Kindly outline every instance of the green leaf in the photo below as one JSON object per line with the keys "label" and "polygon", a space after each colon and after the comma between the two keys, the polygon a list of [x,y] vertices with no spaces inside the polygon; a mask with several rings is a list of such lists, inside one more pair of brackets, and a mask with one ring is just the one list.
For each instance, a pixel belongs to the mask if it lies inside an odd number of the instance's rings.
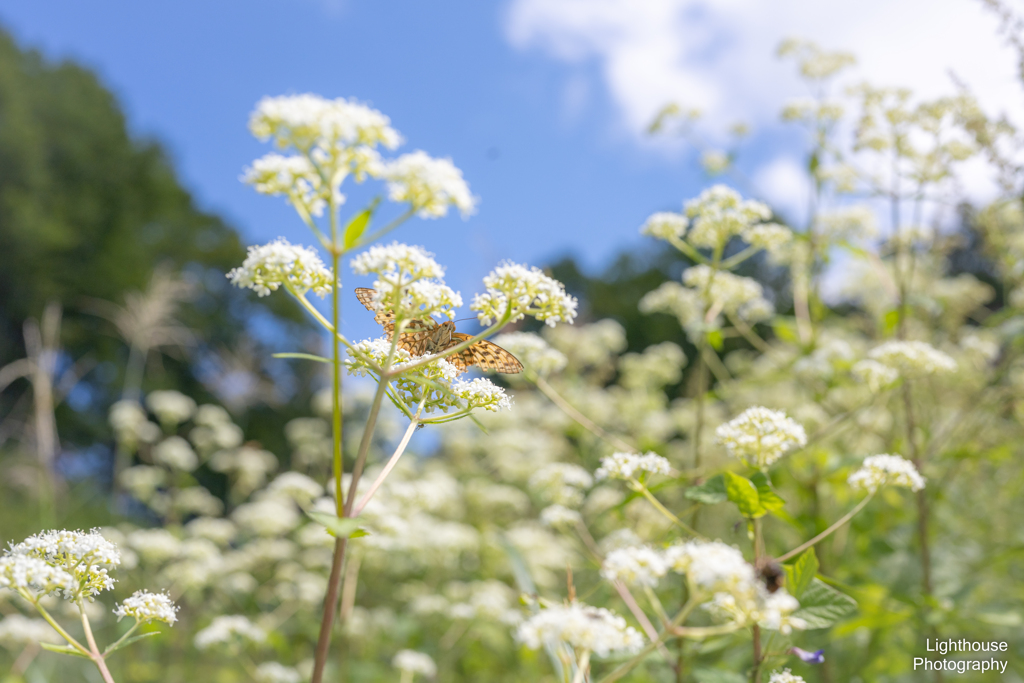
{"label": "green leaf", "polygon": [[898,309],[894,309],[887,312],[884,316],[884,322],[883,331],[885,336],[887,336],[893,332],[899,324],[900,318],[900,313]]}
{"label": "green leaf", "polygon": [[813,578],[800,599],[801,608],[792,615],[806,621],[809,629],[827,628],[857,611],[857,603],[853,598],[833,589],[817,578]]}
{"label": "green leaf", "polygon": [[772,324],[773,330],[776,336],[784,341],[794,344],[799,344],[800,340],[795,323],[781,318],[777,318]]}
{"label": "green leaf", "polygon": [[746,478],[731,472],[725,472],[723,476],[728,500],[734,503],[744,517],[751,519],[758,518],[766,514],[767,510],[761,505],[757,488],[753,482]]}
{"label": "green leaf", "polygon": [[760,504],[767,511],[771,512],[783,508],[786,501],[776,494],[772,488],[770,481],[765,473],[759,472],[750,478],[757,490]]}
{"label": "green leaf", "polygon": [[705,504],[716,504],[726,501],[728,498],[726,491],[724,479],[722,475],[717,475],[699,485],[693,486],[687,489],[684,494],[686,498]]}
{"label": "green leaf", "polygon": [[344,232],[344,247],[346,250],[353,247],[365,232],[375,211],[381,200],[378,197],[365,209],[354,216],[347,225]]}
{"label": "green leaf", "polygon": [[724,339],[721,330],[717,329],[712,329],[707,332],[707,339],[710,345],[717,351],[722,351],[724,344]]}
{"label": "green leaf", "polygon": [[785,567],[789,592],[795,597],[799,599],[810,585],[818,571],[819,566],[813,546],[800,555],[794,563]]}
{"label": "green leaf", "polygon": [[60,646],[41,642],[39,644],[43,649],[60,654],[65,654],[88,659],[92,659],[90,656],[82,653],[76,649],[69,645]]}
{"label": "green leaf", "polygon": [[700,683],[747,683],[747,677],[736,672],[720,669],[695,669],[693,672],[693,678]]}
{"label": "green leaf", "polygon": [[114,652],[128,645],[148,637],[159,635],[160,631],[154,631],[137,635],[127,639],[120,643],[107,648],[104,652],[104,656]]}
{"label": "green leaf", "polygon": [[324,526],[331,535],[340,538],[356,538],[368,535],[368,532],[360,528],[360,522],[357,518],[341,517],[328,513],[313,511],[305,513],[314,521]]}
{"label": "green leaf", "polygon": [[310,360],[329,364],[333,364],[332,360],[324,357],[306,353],[301,353],[285,352],[283,353],[277,353],[273,354],[274,358],[288,359],[289,358]]}

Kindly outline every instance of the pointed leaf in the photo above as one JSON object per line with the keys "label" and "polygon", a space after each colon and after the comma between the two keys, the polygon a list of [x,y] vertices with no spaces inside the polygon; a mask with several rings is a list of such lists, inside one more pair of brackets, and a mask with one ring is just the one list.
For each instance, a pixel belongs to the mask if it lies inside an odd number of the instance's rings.
{"label": "pointed leaf", "polygon": [[52,652],[74,656],[88,659],[92,658],[88,655],[84,654],[69,645],[63,645],[63,646],[40,642],[39,645],[44,649]]}
{"label": "pointed leaf", "polygon": [[751,479],[757,489],[760,503],[768,512],[780,509],[785,506],[785,501],[775,493],[766,474],[762,472],[757,472]]}
{"label": "pointed leaf", "polygon": [[687,489],[684,494],[686,498],[705,504],[715,504],[723,502],[728,499],[726,491],[724,479],[721,474],[711,478],[699,485],[693,486]]}
{"label": "pointed leaf", "polygon": [[753,482],[746,478],[731,472],[725,472],[723,476],[728,499],[736,505],[742,515],[749,519],[758,518],[766,514],[767,510],[761,505],[757,488]]}
{"label": "pointed leaf", "polygon": [[142,639],[154,636],[159,635],[159,631],[150,632],[144,633],[134,636],[106,649],[103,654],[105,656]]}
{"label": "pointed leaf", "polygon": [[277,353],[273,354],[273,358],[287,359],[291,358],[296,359],[302,359],[315,361],[323,363],[332,364],[332,360],[324,357],[306,353],[285,352],[283,353]]}
{"label": "pointed leaf", "polygon": [[793,596],[799,599],[810,585],[818,571],[819,566],[813,546],[800,555],[793,564],[785,567],[787,578],[787,588]]}
{"label": "pointed leaf", "polygon": [[800,599],[801,608],[792,615],[806,621],[809,629],[827,628],[857,611],[857,603],[853,598],[830,587],[818,579],[814,577]]}
{"label": "pointed leaf", "polygon": [[325,527],[329,533],[337,538],[354,538],[367,535],[369,533],[359,527],[361,523],[357,518],[339,517],[334,514],[314,511],[310,511],[306,513],[311,519]]}
{"label": "pointed leaf", "polygon": [[353,247],[366,230],[377,207],[380,202],[380,198],[376,198],[368,207],[354,216],[347,225],[344,232],[344,247],[346,250]]}

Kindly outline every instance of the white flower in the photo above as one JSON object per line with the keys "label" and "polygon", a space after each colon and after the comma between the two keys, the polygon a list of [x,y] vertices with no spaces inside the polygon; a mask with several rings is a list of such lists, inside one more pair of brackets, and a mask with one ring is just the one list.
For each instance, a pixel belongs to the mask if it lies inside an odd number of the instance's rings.
{"label": "white flower", "polygon": [[75,577],[63,569],[54,566],[42,559],[21,554],[8,554],[0,558],[0,588],[8,588],[14,590],[25,589],[42,593],[48,593],[59,590],[72,591],[76,586]]}
{"label": "white flower", "polygon": [[896,369],[904,376],[914,377],[919,376],[952,372],[957,369],[957,364],[954,359],[925,342],[917,341],[888,341],[871,350],[869,357]]}
{"label": "white flower", "polygon": [[143,502],[148,501],[159,488],[165,484],[167,477],[167,471],[161,468],[147,465],[138,465],[123,470],[119,476],[119,481],[124,488],[139,500]]}
{"label": "white flower", "polygon": [[336,99],[330,100],[314,94],[304,94],[291,96],[266,97],[259,102],[250,118],[249,126],[253,135],[262,140],[273,138],[279,148],[292,147],[303,152],[315,147],[325,151],[336,151],[340,148],[374,147],[379,144],[392,149],[400,145],[401,137],[391,126],[387,116],[355,100]]}
{"label": "white flower", "polygon": [[[276,153],[271,153],[253,161],[250,167],[246,168],[241,179],[244,183],[252,185],[257,192],[268,195],[285,195],[297,209],[312,216],[321,216],[328,203],[329,194],[324,186],[322,177],[309,159],[301,155],[283,156]],[[337,205],[343,203],[344,197],[339,193],[335,195]]]}
{"label": "white flower", "polygon": [[210,517],[197,517],[184,526],[186,531],[191,537],[208,539],[220,545],[225,546],[229,544],[237,534],[237,528],[234,523],[226,519]]}
{"label": "white flower", "polygon": [[744,627],[755,624],[767,629],[779,631],[785,635],[790,634],[793,629],[805,629],[808,625],[803,619],[791,615],[799,608],[799,602],[782,588],[773,593],[769,593],[761,581],[736,587],[729,592],[718,592],[704,607],[707,611],[721,619],[732,622],[738,627]]}
{"label": "white flower", "polygon": [[0,644],[12,647],[21,647],[33,645],[38,643],[57,644],[63,642],[62,638],[56,632],[45,620],[29,618],[17,613],[11,613],[0,619]]}
{"label": "white flower", "polygon": [[621,581],[627,584],[653,587],[657,585],[659,579],[667,573],[669,567],[664,554],[648,546],[615,549],[608,554],[602,565],[601,576],[610,582]]}
{"label": "white flower", "polygon": [[664,551],[665,561],[669,568],[678,573],[685,574],[690,584],[694,589],[707,593],[732,591],[741,586],[756,582],[756,574],[753,567],[747,562],[739,550],[722,542],[689,541],[684,543],[671,546]]}
{"label": "white flower", "polygon": [[298,670],[292,667],[285,666],[276,662],[264,662],[257,667],[256,672],[256,679],[257,683],[300,683],[302,680],[302,676]]}
{"label": "white flower", "polygon": [[547,507],[542,510],[540,514],[540,520],[542,524],[549,527],[556,528],[566,526],[573,526],[582,521],[582,517],[579,512],[561,505],[556,504]]}
{"label": "white flower", "polygon": [[511,401],[502,388],[485,378],[476,378],[470,381],[458,379],[451,384],[451,393],[465,403],[466,409],[482,408],[488,411],[496,412],[500,409],[511,410]]}
{"label": "white flower", "polygon": [[153,413],[157,415],[161,423],[172,428],[192,417],[196,409],[196,404],[194,400],[178,391],[166,390],[151,392],[146,398],[147,405]]}
{"label": "white flower", "polygon": [[867,385],[872,393],[877,393],[889,387],[899,379],[899,371],[890,366],[875,360],[865,359],[854,364],[851,369],[852,374]]}
{"label": "white flower", "polygon": [[818,228],[824,233],[837,240],[868,240],[877,237],[878,233],[877,219],[874,211],[868,206],[858,205],[835,210],[819,215],[817,222]]}
{"label": "white flower", "polygon": [[553,327],[558,321],[572,323],[577,314],[578,299],[567,294],[562,284],[544,274],[540,269],[505,261],[483,279],[487,292],[476,295],[470,308],[478,313],[478,317],[482,325],[489,326],[500,320],[515,322],[529,315]]}
{"label": "white flower", "polygon": [[228,645],[249,643],[256,644],[263,643],[266,639],[267,635],[265,631],[254,624],[244,616],[235,615],[233,616],[218,616],[214,618],[210,625],[198,632],[194,638],[194,644],[197,649],[204,650],[217,645]]}
{"label": "white flower", "polygon": [[743,239],[752,246],[765,250],[774,256],[778,256],[793,240],[793,232],[787,227],[774,223],[763,223],[748,228],[742,234]]}
{"label": "white flower", "polygon": [[523,332],[512,332],[495,336],[493,342],[510,352],[530,370],[544,376],[561,371],[567,365],[567,359],[565,355],[552,347],[541,337],[533,333]]}
{"label": "white flower", "polygon": [[583,501],[583,491],[590,488],[593,484],[593,478],[587,470],[580,466],[567,463],[553,463],[544,466],[533,474],[529,480],[528,487],[539,494],[546,501],[564,506],[576,507]]}
{"label": "white flower", "polygon": [[773,311],[770,303],[764,298],[762,286],[753,279],[735,275],[725,271],[716,271],[709,266],[702,264],[688,268],[683,274],[683,282],[698,292],[703,300],[706,308],[714,307],[749,321],[754,322],[770,317]]}
{"label": "white flower", "polygon": [[745,461],[752,466],[762,469],[767,468],[792,449],[804,446],[807,440],[804,428],[798,423],[786,416],[784,412],[771,410],[763,407],[751,407],[732,420],[719,426],[716,432],[718,442],[726,446],[730,454]]}
{"label": "white flower", "polygon": [[239,505],[231,515],[232,519],[242,528],[262,536],[280,536],[297,527],[301,520],[298,512],[290,501],[285,501],[275,498],[268,498],[260,501]]}
{"label": "white flower", "polygon": [[432,658],[428,655],[424,653],[406,649],[398,652],[392,660],[392,666],[401,671],[415,674],[419,674],[429,678],[435,676],[437,672],[436,666]]}
{"label": "white flower", "polygon": [[664,313],[675,315],[679,321],[681,326],[688,329],[696,327],[703,323],[704,315],[704,306],[699,292],[674,281],[668,281],[663,283],[656,289],[649,292],[640,300],[638,308],[642,313]]}
{"label": "white flower", "polygon": [[612,653],[636,653],[643,647],[644,638],[621,617],[606,609],[594,607],[578,603],[565,606],[556,606],[540,610],[520,625],[515,638],[531,649],[538,649],[548,642],[562,641],[577,649],[591,651],[599,657],[605,657]]}
{"label": "white flower", "polygon": [[664,342],[646,347],[642,354],[628,353],[621,357],[620,362],[621,385],[628,388],[659,390],[664,386],[674,384],[681,379],[683,367],[687,364],[687,359],[682,349],[673,342]]}
{"label": "white flower", "polygon": [[435,261],[432,254],[419,247],[394,242],[388,245],[374,245],[350,261],[352,271],[359,275],[376,274],[374,298],[377,310],[390,310],[398,320],[429,317],[438,314],[454,319],[454,309],[462,305],[462,297],[445,285],[442,280],[445,269]]}
{"label": "white flower", "polygon": [[324,488],[311,478],[298,472],[285,472],[274,479],[267,487],[267,492],[271,494],[278,494],[289,498],[300,504],[305,505],[324,495]]}
{"label": "white flower", "polygon": [[176,536],[166,529],[160,528],[135,530],[127,535],[127,544],[134,550],[147,562],[156,564],[164,562],[177,556],[180,550],[181,542]]}
{"label": "white flower", "polygon": [[292,245],[283,238],[261,246],[250,246],[242,266],[231,270],[226,276],[237,287],[253,289],[261,297],[266,296],[283,285],[298,294],[302,294],[311,289],[322,297],[331,291],[333,277],[331,271],[324,264],[315,250],[298,245]]}
{"label": "white flower", "polygon": [[199,459],[189,443],[184,439],[178,436],[171,436],[159,443],[153,450],[153,456],[155,461],[170,468],[190,472],[198,467]]}
{"label": "white flower", "polygon": [[149,421],[146,413],[137,402],[130,400],[121,400],[112,405],[109,414],[109,421],[114,431],[117,441],[130,449],[136,448],[139,443],[150,443],[160,438],[161,430],[157,425]]}
{"label": "white flower", "polygon": [[167,594],[155,594],[140,589],[116,607],[114,611],[119,621],[126,616],[134,617],[138,622],[161,621],[173,626],[177,618],[176,613],[178,608]]}
{"label": "white flower", "polygon": [[729,169],[731,162],[730,157],[726,152],[719,150],[707,150],[702,154],[700,162],[706,173],[711,176],[720,175]]}
{"label": "white flower", "polygon": [[654,453],[650,452],[642,455],[634,453],[617,452],[611,456],[602,458],[600,467],[595,473],[595,479],[602,480],[607,478],[628,480],[633,478],[641,472],[648,472],[654,474],[663,474],[667,475],[671,473],[671,466],[667,459]]}
{"label": "white flower", "polygon": [[213,516],[220,515],[223,511],[224,506],[223,501],[212,494],[203,486],[192,486],[177,491],[173,493],[171,504],[172,509],[181,513]]}
{"label": "white flower", "polygon": [[687,239],[695,246],[709,248],[724,246],[732,236],[739,235],[752,225],[771,217],[771,210],[765,204],[750,200],[744,201],[737,192],[723,185],[716,185],[701,193],[699,197],[686,203],[686,214],[694,220]]}
{"label": "white flower", "polygon": [[768,683],[805,683],[804,679],[798,675],[792,674],[790,669],[788,668],[779,671],[772,671]]}
{"label": "white flower", "polygon": [[873,493],[883,486],[890,485],[909,488],[915,492],[922,490],[925,486],[925,479],[921,476],[912,462],[897,455],[881,454],[865,458],[862,467],[848,477],[848,485],[861,488]]}
{"label": "white flower", "polygon": [[388,181],[389,196],[395,202],[409,202],[421,218],[436,218],[446,215],[450,204],[456,206],[464,216],[473,212],[475,201],[460,171],[449,158],[435,159],[420,150],[399,157],[387,165],[384,174]]}
{"label": "white flower", "polygon": [[28,538],[8,550],[8,555],[22,555],[40,559],[53,567],[64,570],[74,576],[75,584],[73,589],[65,592],[66,597],[89,597],[113,588],[115,581],[107,573],[121,563],[120,554],[115,545],[103,537],[97,529],[89,532],[60,530],[45,531]]}
{"label": "white flower", "polygon": [[648,235],[660,239],[669,240],[683,237],[689,224],[688,220],[684,215],[671,212],[660,212],[650,215],[640,230],[641,234]]}

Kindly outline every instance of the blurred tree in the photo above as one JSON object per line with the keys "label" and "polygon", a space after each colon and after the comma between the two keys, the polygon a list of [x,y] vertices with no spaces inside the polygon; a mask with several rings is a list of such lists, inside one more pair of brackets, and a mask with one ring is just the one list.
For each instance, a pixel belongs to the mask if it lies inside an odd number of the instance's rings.
{"label": "blurred tree", "polygon": [[[9,36],[0,31],[0,363],[25,356],[22,328],[26,320],[39,317],[49,301],[58,302],[66,309],[62,343],[70,359],[88,354],[97,365],[62,420],[62,436],[81,443],[106,436],[105,416],[108,405],[120,396],[131,346],[139,343],[97,312],[97,299],[129,310],[150,287],[155,269],[179,273],[192,284],[192,298],[177,314],[177,323],[195,339],[185,352],[170,358],[151,353],[142,388],[177,388],[201,400],[209,400],[215,383],[201,371],[249,340],[254,320],[267,319],[266,306],[254,313],[245,294],[227,286],[223,273],[241,262],[246,252],[236,232],[217,217],[198,210],[190,194],[180,185],[165,153],[156,142],[131,138],[116,99],[91,72],[70,62],[48,63],[38,52],[21,50]],[[272,326],[275,330],[286,329],[287,339],[275,339],[275,345],[298,347],[297,336],[309,331],[296,307],[283,296],[271,302],[272,315],[294,324]],[[17,385],[0,397],[0,416],[9,415],[17,400]],[[291,384],[302,394],[309,377]]]}

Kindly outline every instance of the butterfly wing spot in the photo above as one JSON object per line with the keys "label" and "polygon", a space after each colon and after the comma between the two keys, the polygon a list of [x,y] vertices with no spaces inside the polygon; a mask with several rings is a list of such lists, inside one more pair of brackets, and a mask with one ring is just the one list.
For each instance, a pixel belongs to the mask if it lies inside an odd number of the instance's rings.
{"label": "butterfly wing spot", "polygon": [[[448,358],[458,358],[457,368],[461,364],[460,371],[464,371],[471,365],[477,365],[482,368],[508,374],[516,374],[522,372],[523,366],[510,352],[495,344],[484,339],[473,344],[459,353]],[[452,337],[452,345],[471,339],[471,335],[456,332]]]}

